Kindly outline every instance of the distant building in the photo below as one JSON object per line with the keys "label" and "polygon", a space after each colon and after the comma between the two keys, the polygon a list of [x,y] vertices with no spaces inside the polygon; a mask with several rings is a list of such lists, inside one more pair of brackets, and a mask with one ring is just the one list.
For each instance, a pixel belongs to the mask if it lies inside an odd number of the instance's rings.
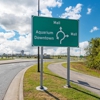
{"label": "distant building", "polygon": [[43,59],[50,59],[50,55],[43,55]]}
{"label": "distant building", "polygon": [[24,56],[24,50],[21,50],[21,56]]}
{"label": "distant building", "polygon": [[[43,59],[50,59],[50,55],[48,55],[44,54],[43,57]],[[34,55],[35,58],[39,57],[38,56],[39,55]],[[39,56],[41,59],[41,55]]]}

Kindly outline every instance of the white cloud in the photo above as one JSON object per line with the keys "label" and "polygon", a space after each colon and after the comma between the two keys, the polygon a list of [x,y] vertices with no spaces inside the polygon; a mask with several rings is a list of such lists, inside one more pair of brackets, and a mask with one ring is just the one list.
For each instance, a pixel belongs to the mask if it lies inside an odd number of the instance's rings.
{"label": "white cloud", "polygon": [[[84,55],[82,56],[86,55],[86,51],[84,50],[89,44],[89,42],[88,41],[84,41],[84,42],[79,43],[79,48],[72,48],[71,46],[70,51],[70,55],[75,56],[77,56]],[[45,48],[44,49],[44,53],[55,55],[67,55],[67,47],[54,47],[56,48],[50,47],[49,48],[47,47]]]}
{"label": "white cloud", "polygon": [[[7,53],[12,53],[13,50],[13,53],[20,53],[21,50],[24,50],[25,52],[26,53],[37,54],[37,49],[35,46],[34,49],[31,45],[31,15],[38,15],[38,0],[7,0],[0,0],[0,27],[1,27],[7,32],[5,33],[1,32],[0,35],[0,54]],[[55,6],[56,7],[58,7],[58,8],[62,6],[62,0],[40,0],[40,5],[41,15],[44,16],[48,16],[52,17],[52,11]],[[20,36],[14,39],[15,40],[11,40],[9,39],[15,36],[14,30],[18,32]],[[48,48],[46,51],[51,53],[48,54],[51,54],[55,52],[52,48],[52,50]],[[51,8],[52,8],[52,9],[48,9]]]}
{"label": "white cloud", "polygon": [[[5,33],[1,32],[0,35],[0,54],[6,53],[9,54],[16,53],[20,53],[21,50],[23,50],[28,54],[37,54],[37,47],[32,47],[31,44],[31,33],[30,35],[31,27],[31,15],[37,15],[37,1],[39,0],[23,0],[25,1],[19,0],[0,0],[0,26],[8,32]],[[61,7],[62,3],[62,0],[40,0],[41,15],[44,16],[48,16],[52,17],[52,10],[51,10],[47,8]],[[62,14],[61,17],[65,17],[73,19],[79,19],[81,17],[80,13],[82,8],[82,4],[77,4],[76,7],[71,7],[73,6],[68,7],[65,9],[65,13]],[[66,55],[67,51],[67,48],[61,47],[56,48],[52,47],[48,47],[44,48],[44,53],[55,55],[59,55],[62,54]],[[78,56],[79,54],[79,48],[71,48],[71,55]],[[18,32],[19,32],[20,35],[18,39],[10,40],[13,36],[15,36],[14,30]],[[85,52],[84,49],[86,45],[86,42],[82,42],[81,44],[80,42],[81,48],[82,46],[81,53],[84,55]]]}
{"label": "white cloud", "polygon": [[7,33],[0,32],[0,44],[5,43],[3,42],[7,41],[7,39],[9,39],[15,36],[15,34],[12,30],[11,32],[5,32]]}
{"label": "white cloud", "polygon": [[76,19],[80,19],[81,15],[80,14],[82,8],[82,4],[78,3],[80,4],[75,5],[77,6],[75,7],[70,6],[65,9],[65,13],[64,13],[59,17],[63,18]]}
{"label": "white cloud", "polygon": [[44,47],[44,51],[43,49],[44,54],[54,55],[55,54],[55,50],[52,48],[50,48]]}
{"label": "white cloud", "polygon": [[71,52],[70,50],[71,53],[70,54],[74,56],[78,56],[82,55],[85,56],[86,54],[85,48],[89,45],[89,42],[88,41],[84,41],[84,42],[79,43],[79,48],[71,48]]}
{"label": "white cloud", "polygon": [[[38,8],[38,0],[23,0],[25,1],[19,0],[0,0],[0,26],[1,26],[6,30],[13,31],[11,30],[16,30],[21,35],[29,34],[31,31],[31,15],[37,15],[38,11],[37,12]],[[49,9],[47,8],[61,7],[62,3],[62,0],[40,0],[41,15],[44,16],[48,16],[52,17],[52,11]]]}
{"label": "white cloud", "polygon": [[65,47],[60,47],[56,49],[55,54],[55,55],[59,55],[59,54],[63,55],[67,53],[67,48]]}
{"label": "white cloud", "polygon": [[87,8],[87,14],[90,14],[92,9],[91,8]]}
{"label": "white cloud", "polygon": [[8,32],[4,34],[4,37],[7,39],[9,39],[15,36],[15,33],[13,32]]}
{"label": "white cloud", "polygon": [[57,7],[61,7],[62,3],[62,0],[42,0],[41,3],[40,7],[41,11],[41,16],[45,16],[52,17],[52,11],[49,10],[48,7],[50,8]]}
{"label": "white cloud", "polygon": [[95,31],[99,30],[99,28],[95,26],[90,30],[91,33]]}
{"label": "white cloud", "polygon": [[36,53],[36,49],[34,46],[34,49],[31,45],[31,39],[30,41],[31,35],[29,34],[25,36],[20,36],[18,40],[17,39],[11,40],[9,40],[4,36],[5,35],[0,33],[0,54],[6,53],[7,54],[12,53],[13,50],[13,53],[20,53],[21,50],[25,50],[23,51],[28,52],[32,54]]}
{"label": "white cloud", "polygon": [[[24,36],[20,36],[19,39],[9,40],[4,36],[4,33],[0,33],[0,54],[6,53],[7,54],[12,54],[12,52],[15,53],[20,53],[21,50],[24,50],[26,54],[37,54],[37,47],[32,47],[31,44],[31,39],[30,41],[31,36],[32,35],[28,34]],[[44,53],[52,55],[67,55],[67,47],[44,47]],[[85,51],[84,49],[88,46],[88,42],[87,41],[83,41],[85,42],[81,42],[79,45],[79,48],[71,48],[70,50],[70,54],[74,56],[79,56],[81,53],[81,55],[85,55]]]}
{"label": "white cloud", "polygon": [[89,44],[89,42],[87,41],[83,41],[85,42],[81,42],[79,45],[79,48],[83,49],[87,47]]}

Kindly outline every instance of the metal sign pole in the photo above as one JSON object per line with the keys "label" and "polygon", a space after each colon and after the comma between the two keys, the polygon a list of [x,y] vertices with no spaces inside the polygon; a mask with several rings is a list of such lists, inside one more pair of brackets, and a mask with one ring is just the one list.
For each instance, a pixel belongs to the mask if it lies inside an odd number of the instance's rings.
{"label": "metal sign pole", "polygon": [[42,91],[47,90],[47,87],[43,86],[43,47],[41,47],[41,61],[40,74],[40,86],[36,87],[36,89]]}
{"label": "metal sign pole", "polygon": [[[40,63],[40,58],[39,60],[40,57],[39,52],[39,48],[38,46],[38,72],[40,72],[40,86],[36,87],[36,89],[41,91],[46,90],[48,89],[44,86],[43,85],[43,47],[41,47],[41,67],[41,69],[39,65],[40,65],[39,61]],[[39,17],[40,9],[40,0],[38,0],[38,15]]]}
{"label": "metal sign pole", "polygon": [[[39,51],[39,46],[38,48],[38,72],[40,72],[40,60],[39,62],[40,58]],[[40,0],[38,0],[38,15],[39,17],[40,7]]]}
{"label": "metal sign pole", "polygon": [[40,89],[43,89],[43,47],[41,47],[41,64],[40,77]]}
{"label": "metal sign pole", "polygon": [[70,87],[70,47],[68,47],[67,50],[67,87]]}

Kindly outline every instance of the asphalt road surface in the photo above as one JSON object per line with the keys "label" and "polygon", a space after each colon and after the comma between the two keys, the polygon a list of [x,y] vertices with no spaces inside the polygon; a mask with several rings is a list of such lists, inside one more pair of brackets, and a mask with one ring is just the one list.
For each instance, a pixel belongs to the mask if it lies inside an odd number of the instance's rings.
{"label": "asphalt road surface", "polygon": [[13,79],[18,73],[19,72],[23,69],[32,65],[36,63],[36,61],[32,61],[28,62],[24,62],[16,63],[6,64],[0,65],[0,100],[3,100],[5,94],[10,84]]}
{"label": "asphalt road surface", "polygon": [[[99,95],[100,97],[100,78],[98,78],[91,76],[80,73],[74,71],[70,71],[70,79],[72,82],[77,84],[83,87],[84,88],[85,88],[91,91],[91,92],[95,92],[94,93]],[[61,63],[54,63],[56,64],[52,64],[47,67],[53,72],[64,78],[68,77],[67,76],[67,69],[63,67],[62,67]]]}

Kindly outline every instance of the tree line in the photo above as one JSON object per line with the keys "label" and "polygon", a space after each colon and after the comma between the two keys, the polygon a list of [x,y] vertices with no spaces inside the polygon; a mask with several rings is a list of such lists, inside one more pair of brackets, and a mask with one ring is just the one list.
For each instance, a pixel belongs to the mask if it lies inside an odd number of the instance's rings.
{"label": "tree line", "polygon": [[93,38],[89,41],[89,45],[86,49],[86,56],[87,54],[86,58],[86,62],[87,66],[93,69],[95,69],[100,70],[100,38]]}

